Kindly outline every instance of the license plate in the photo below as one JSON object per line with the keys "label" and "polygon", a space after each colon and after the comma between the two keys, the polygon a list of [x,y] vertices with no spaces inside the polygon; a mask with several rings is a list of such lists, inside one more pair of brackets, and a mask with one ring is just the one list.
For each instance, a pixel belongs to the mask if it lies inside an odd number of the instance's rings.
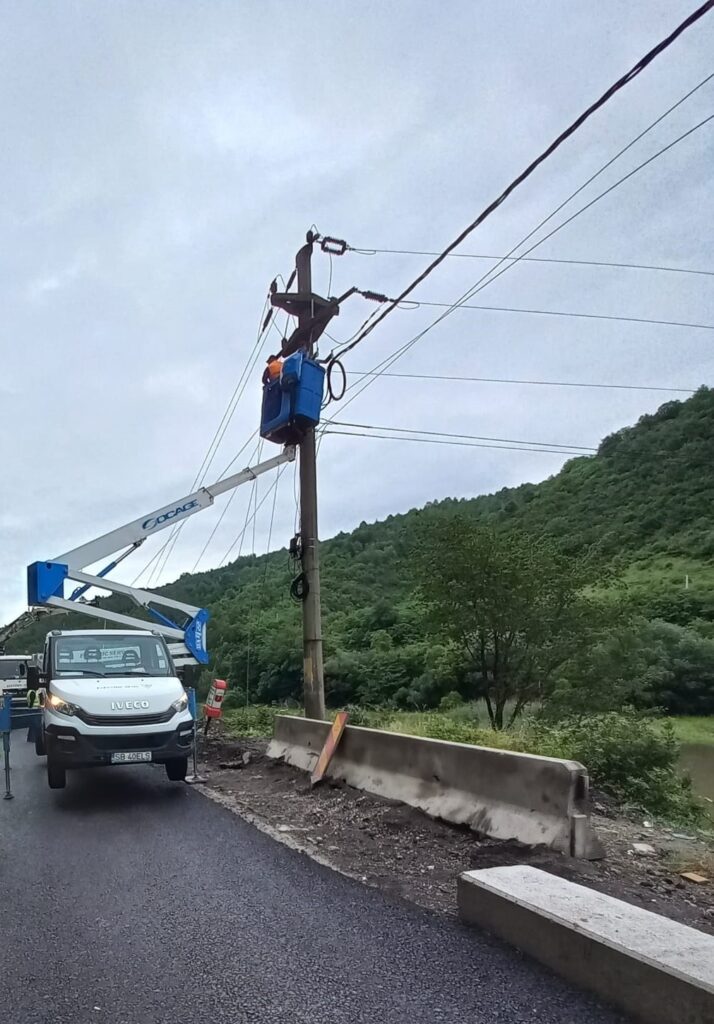
{"label": "license plate", "polygon": [[152,758],[152,751],[143,751],[141,752],[120,752],[111,754],[111,763],[115,764],[124,763],[151,762]]}

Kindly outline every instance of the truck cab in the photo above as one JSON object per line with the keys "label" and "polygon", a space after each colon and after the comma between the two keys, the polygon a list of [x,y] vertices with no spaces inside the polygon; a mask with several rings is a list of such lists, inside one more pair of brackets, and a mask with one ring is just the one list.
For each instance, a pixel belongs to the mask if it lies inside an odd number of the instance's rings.
{"label": "truck cab", "polygon": [[171,781],[184,781],[194,738],[194,724],[185,690],[179,679],[165,640],[158,632],[125,629],[52,631],[46,637],[39,680],[44,688],[42,732],[36,743],[37,754],[47,755],[47,776],[50,789],[65,788],[67,768],[74,768],[149,763],[163,764]]}
{"label": "truck cab", "polygon": [[13,698],[25,697],[28,687],[27,670],[32,661],[32,656],[19,654],[12,655],[0,654],[0,693],[10,693]]}

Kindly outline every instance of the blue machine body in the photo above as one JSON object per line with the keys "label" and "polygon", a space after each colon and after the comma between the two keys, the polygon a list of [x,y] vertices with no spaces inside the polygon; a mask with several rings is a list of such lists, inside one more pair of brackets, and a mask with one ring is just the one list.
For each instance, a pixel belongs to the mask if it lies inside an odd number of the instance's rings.
{"label": "blue machine body", "polygon": [[319,422],[324,390],[325,370],[315,361],[306,357],[303,351],[298,351],[285,359],[280,378],[264,385],[260,435],[264,438],[279,444],[298,444],[308,428],[316,426]]}
{"label": "blue machine body", "polygon": [[68,576],[68,568],[66,564],[51,562],[36,562],[27,566],[28,602],[30,606],[44,604],[50,596],[63,597],[64,582]]}

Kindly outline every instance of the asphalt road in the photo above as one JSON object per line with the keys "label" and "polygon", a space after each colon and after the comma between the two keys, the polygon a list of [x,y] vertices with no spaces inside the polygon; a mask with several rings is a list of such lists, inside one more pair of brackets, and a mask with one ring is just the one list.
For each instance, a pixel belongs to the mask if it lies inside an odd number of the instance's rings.
{"label": "asphalt road", "polygon": [[612,1024],[623,1019],[483,934],[433,916],[338,875],[279,844],[187,786],[168,783],[162,769],[147,766],[70,774],[66,791],[49,791],[43,765],[20,732],[13,735],[15,801],[0,802],[0,1020],[13,1024],[263,1024],[394,1024],[517,1024]]}

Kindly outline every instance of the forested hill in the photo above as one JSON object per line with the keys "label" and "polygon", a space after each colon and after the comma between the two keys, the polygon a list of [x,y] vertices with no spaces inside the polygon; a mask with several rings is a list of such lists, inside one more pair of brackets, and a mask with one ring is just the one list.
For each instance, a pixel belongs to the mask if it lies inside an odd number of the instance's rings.
{"label": "forested hill", "polygon": [[[699,617],[714,620],[714,389],[702,388],[688,400],[668,402],[654,413],[602,440],[596,456],[571,459],[557,475],[539,484],[526,484],[474,499],[448,499],[341,534],[322,543],[323,599],[326,665],[335,700],[381,698],[386,674],[391,691],[439,673],[439,648],[426,641],[405,565],[406,542],[417,517],[442,515],[454,508],[482,520],[512,523],[530,531],[553,535],[570,553],[595,549],[652,603],[649,613],[680,622]],[[300,610],[288,593],[291,571],[286,550],[266,556],[244,558],[224,568],[180,578],[163,592],[211,609],[210,645],[215,654],[215,669],[229,677],[235,686],[249,684],[250,698],[287,696],[298,691],[301,671]],[[14,650],[39,648],[47,620],[18,635],[10,645]],[[87,626],[87,617],[56,618],[51,624]]]}
{"label": "forested hill", "polygon": [[475,509],[514,517],[526,528],[546,531],[558,537],[573,551],[595,544],[607,556],[621,555],[628,560],[634,555],[649,555],[660,552],[706,559],[714,555],[714,525],[711,517],[714,494],[714,390],[702,388],[686,402],[672,401],[661,406],[655,414],[643,416],[635,426],[622,429],[601,441],[596,458],[571,460],[556,476],[537,486],[527,484],[474,502]]}

